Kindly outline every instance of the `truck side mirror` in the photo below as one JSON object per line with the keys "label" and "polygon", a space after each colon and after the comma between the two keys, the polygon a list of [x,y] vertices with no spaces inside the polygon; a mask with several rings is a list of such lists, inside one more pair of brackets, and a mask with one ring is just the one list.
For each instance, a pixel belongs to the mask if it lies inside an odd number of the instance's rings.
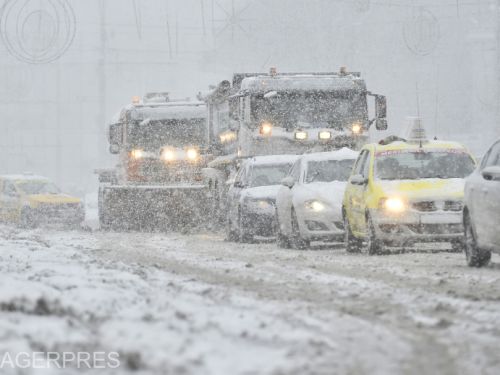
{"label": "truck side mirror", "polygon": [[385,118],[377,118],[375,121],[375,126],[377,130],[387,130],[388,126],[387,121]]}
{"label": "truck side mirror", "polygon": [[387,116],[387,104],[386,97],[381,95],[376,95],[375,98],[375,117],[378,119],[386,118]]}
{"label": "truck side mirror", "polygon": [[122,124],[118,123],[119,124],[113,124],[109,125],[108,134],[108,139],[110,146],[110,152],[115,154],[118,153],[123,143]]}

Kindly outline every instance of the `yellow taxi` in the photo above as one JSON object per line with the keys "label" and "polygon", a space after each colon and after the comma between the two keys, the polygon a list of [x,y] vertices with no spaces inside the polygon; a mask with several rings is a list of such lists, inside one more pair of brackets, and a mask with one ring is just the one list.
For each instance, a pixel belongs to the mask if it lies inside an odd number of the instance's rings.
{"label": "yellow taxi", "polygon": [[81,199],[61,193],[54,183],[44,177],[32,175],[0,175],[0,220],[7,222],[16,223],[24,227],[35,227],[41,224],[52,223],[61,223],[67,225],[79,225],[84,219],[84,208]]}
{"label": "yellow taxi", "polygon": [[422,242],[450,242],[455,250],[461,250],[463,232],[462,215],[464,192],[464,180],[475,168],[475,159],[464,146],[458,143],[433,140],[429,142],[425,137],[425,131],[419,124],[411,133],[413,137],[408,141],[393,136],[377,144],[368,144],[363,147],[351,173],[343,200],[343,217],[347,252],[360,251],[364,242],[366,250],[370,255],[387,251],[389,246],[400,247]]}

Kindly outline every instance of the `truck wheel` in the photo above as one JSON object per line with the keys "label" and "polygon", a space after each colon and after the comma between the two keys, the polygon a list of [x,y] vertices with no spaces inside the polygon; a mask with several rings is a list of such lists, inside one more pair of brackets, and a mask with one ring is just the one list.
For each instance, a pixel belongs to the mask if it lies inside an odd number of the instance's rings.
{"label": "truck wheel", "polygon": [[376,237],[375,228],[373,223],[371,217],[368,216],[367,225],[366,247],[368,255],[377,255],[382,253],[383,251],[383,243]]}
{"label": "truck wheel", "polygon": [[310,248],[310,241],[303,238],[302,237],[300,233],[300,229],[297,217],[294,209],[292,207],[292,242],[295,248],[299,250],[304,250]]}
{"label": "truck wheel", "polygon": [[466,210],[465,213],[464,223],[465,245],[465,251],[466,259],[468,266],[473,267],[481,267],[486,266],[489,262],[491,258],[491,252],[487,250],[481,249],[477,246],[477,242],[475,234],[472,225],[471,221],[470,216]]}
{"label": "truck wheel", "polygon": [[353,235],[346,215],[344,213],[344,241],[346,249],[347,252],[352,253],[357,253],[361,252],[362,244],[362,240],[358,239]]}

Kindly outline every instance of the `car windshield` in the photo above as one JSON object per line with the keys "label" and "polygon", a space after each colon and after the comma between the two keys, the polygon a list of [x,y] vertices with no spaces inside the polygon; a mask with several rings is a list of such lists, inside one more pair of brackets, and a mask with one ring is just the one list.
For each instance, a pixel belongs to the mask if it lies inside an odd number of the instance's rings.
{"label": "car windshield", "polygon": [[57,194],[61,191],[52,183],[47,181],[24,181],[17,183],[18,188],[26,194],[30,195],[37,194]]}
{"label": "car windshield", "polygon": [[350,159],[346,159],[344,160],[333,160],[311,161],[307,162],[307,168],[306,183],[319,182],[346,181],[348,180],[354,161]]}
{"label": "car windshield", "polygon": [[280,92],[270,97],[266,97],[263,95],[256,95],[252,97],[252,116],[257,122],[262,121],[270,121],[282,127],[291,129],[298,128],[327,128],[342,129],[355,123],[363,123],[367,118],[367,112],[366,101],[363,93],[358,91],[343,92],[345,93],[327,92]]}
{"label": "car windshield", "polygon": [[464,178],[473,172],[475,166],[474,162],[470,155],[464,152],[455,150],[421,151],[416,149],[416,151],[388,152],[383,152],[376,155],[375,170],[375,174],[376,178],[383,180],[418,179],[425,178],[439,178],[443,179],[456,178]]}
{"label": "car windshield", "polygon": [[251,176],[250,181],[250,187],[254,187],[275,185],[279,185],[282,179],[287,176],[292,164],[290,162],[285,164],[263,165],[257,165],[252,168]]}

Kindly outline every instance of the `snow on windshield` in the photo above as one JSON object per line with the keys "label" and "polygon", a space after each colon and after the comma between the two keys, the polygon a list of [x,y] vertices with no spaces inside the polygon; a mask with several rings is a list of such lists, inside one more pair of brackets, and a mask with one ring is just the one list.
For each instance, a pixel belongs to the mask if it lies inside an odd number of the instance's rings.
{"label": "snow on windshield", "polygon": [[32,180],[27,181],[19,182],[18,181],[17,185],[24,193],[28,195],[41,194],[57,194],[61,191],[52,183],[47,181],[39,180],[41,181]]}
{"label": "snow on windshield", "polygon": [[348,159],[343,160],[333,160],[311,161],[307,162],[307,170],[306,183],[319,182],[347,181],[351,172],[354,160]]}
{"label": "snow on windshield", "polygon": [[392,152],[376,154],[375,165],[375,176],[380,179],[385,180],[417,179],[428,178],[440,178],[444,179],[455,178],[464,178],[474,171],[475,164],[470,155],[464,152],[450,152],[446,150],[430,151],[418,151]]}
{"label": "snow on windshield", "polygon": [[266,165],[262,165],[254,166],[252,169],[250,181],[250,187],[256,187],[265,186],[276,185],[280,184],[281,180],[287,175],[290,169],[292,164],[290,163],[288,164]]}

